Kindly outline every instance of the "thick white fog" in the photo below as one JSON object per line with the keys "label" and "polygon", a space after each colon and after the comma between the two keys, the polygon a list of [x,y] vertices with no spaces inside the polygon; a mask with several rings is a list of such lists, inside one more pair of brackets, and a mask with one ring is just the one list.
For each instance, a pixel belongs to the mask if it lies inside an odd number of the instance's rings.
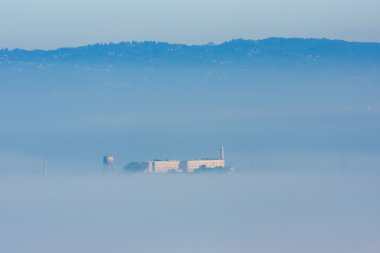
{"label": "thick white fog", "polygon": [[33,252],[45,253],[84,252],[195,252],[199,253],[224,252],[318,252],[322,253],[355,252],[377,253],[380,249],[380,221],[378,217],[380,210],[378,195],[380,188],[378,183],[379,173],[373,170],[343,170],[325,171],[252,172],[218,175],[96,175],[78,176],[13,176],[0,178],[0,239],[0,252],[14,253]]}

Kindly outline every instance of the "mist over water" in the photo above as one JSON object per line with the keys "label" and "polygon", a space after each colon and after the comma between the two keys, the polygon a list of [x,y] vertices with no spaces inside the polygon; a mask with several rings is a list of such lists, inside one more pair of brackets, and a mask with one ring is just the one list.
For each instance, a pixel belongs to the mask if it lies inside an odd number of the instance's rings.
{"label": "mist over water", "polygon": [[[264,41],[232,41],[220,45],[188,46],[153,42],[109,44],[46,51],[0,50],[0,252],[12,253],[121,252],[168,252],[211,253],[216,252],[307,253],[378,253],[380,249],[380,204],[378,200],[380,171],[380,105],[379,101],[380,87],[380,44],[362,44],[323,40],[269,39]],[[124,173],[123,168],[128,162],[158,159],[175,159],[182,160],[219,157],[218,151],[222,144],[225,149],[226,164],[237,167],[237,173],[219,174],[140,175]],[[102,174],[102,157],[109,154],[115,155],[115,172],[109,175]],[[44,177],[43,163],[46,159],[48,176]]]}
{"label": "mist over water", "polygon": [[235,40],[218,45],[190,46],[151,42],[139,43],[101,44],[76,48],[66,48],[49,51],[0,50],[0,162],[0,174],[41,174],[43,160],[47,160],[49,173],[93,173],[100,170],[102,156],[109,154],[115,155],[118,170],[130,162],[157,159],[175,159],[184,160],[205,157],[217,157],[219,146],[225,145],[227,162],[243,170],[264,170],[324,168],[371,168],[379,166],[380,140],[378,133],[380,126],[379,79],[380,81],[380,45],[375,43],[350,43],[342,41],[291,39],[270,39],[261,41]]}
{"label": "mist over water", "polygon": [[378,193],[380,189],[378,182],[379,172],[375,170],[344,170],[326,171],[301,171],[271,172],[267,171],[214,175],[130,175],[34,176],[13,176],[0,178],[0,224],[1,252],[165,252],[338,252],[378,252],[380,248],[378,237],[380,230]]}

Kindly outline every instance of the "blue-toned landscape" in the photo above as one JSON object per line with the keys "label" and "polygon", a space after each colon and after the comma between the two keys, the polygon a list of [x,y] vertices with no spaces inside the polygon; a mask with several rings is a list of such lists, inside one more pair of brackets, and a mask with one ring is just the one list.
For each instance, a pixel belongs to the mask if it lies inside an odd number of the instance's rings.
{"label": "blue-toned landscape", "polygon": [[199,0],[1,0],[0,11],[0,253],[310,253],[380,253],[380,134],[380,2],[373,0],[237,0],[231,1]]}
{"label": "blue-toned landscape", "polygon": [[379,166],[379,154],[380,105],[378,101],[380,73],[380,43],[360,43],[321,39],[289,39],[273,38],[264,40],[234,40],[217,45],[213,44],[193,46],[154,42],[128,42],[51,50],[10,50],[4,49],[0,51],[0,78],[1,134],[0,153],[6,166],[2,167],[1,173],[19,172],[37,174],[41,172],[42,162],[47,159],[50,172],[64,173],[68,172],[83,173],[99,171],[102,156],[111,152],[116,158],[116,165],[121,169],[127,162],[154,159],[190,159],[196,157],[217,156],[219,146],[223,144],[227,149],[227,156],[230,163],[242,170],[277,169],[303,169],[324,167],[328,169],[363,168]]}

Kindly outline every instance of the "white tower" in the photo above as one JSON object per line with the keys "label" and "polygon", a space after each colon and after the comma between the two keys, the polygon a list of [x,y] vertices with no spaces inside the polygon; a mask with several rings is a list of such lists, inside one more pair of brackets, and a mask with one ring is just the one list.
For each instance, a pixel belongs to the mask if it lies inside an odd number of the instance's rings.
{"label": "white tower", "polygon": [[223,160],[225,159],[224,152],[224,148],[225,147],[221,146],[220,151],[220,159]]}
{"label": "white tower", "polygon": [[109,172],[113,170],[114,158],[114,156],[110,155],[108,155],[103,157],[103,168],[104,172]]}

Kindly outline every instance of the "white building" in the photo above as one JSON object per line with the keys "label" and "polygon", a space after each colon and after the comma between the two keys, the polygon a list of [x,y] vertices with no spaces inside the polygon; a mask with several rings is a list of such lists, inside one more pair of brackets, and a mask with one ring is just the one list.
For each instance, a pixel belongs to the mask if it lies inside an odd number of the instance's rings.
{"label": "white building", "polygon": [[163,160],[148,161],[148,168],[144,171],[156,173],[179,172],[184,171],[191,173],[202,167],[210,168],[225,167],[224,152],[223,145],[220,149],[220,159],[199,159],[182,161],[176,160]]}
{"label": "white building", "polygon": [[180,165],[181,161],[177,160],[167,160],[161,161],[158,160],[154,161],[149,161],[148,164],[148,172],[163,173],[176,171],[180,171]]}
{"label": "white building", "polygon": [[225,167],[225,161],[221,159],[203,159],[199,160],[191,160],[183,161],[183,163],[182,163],[186,169],[187,172],[191,173],[203,166],[203,167],[210,168]]}

